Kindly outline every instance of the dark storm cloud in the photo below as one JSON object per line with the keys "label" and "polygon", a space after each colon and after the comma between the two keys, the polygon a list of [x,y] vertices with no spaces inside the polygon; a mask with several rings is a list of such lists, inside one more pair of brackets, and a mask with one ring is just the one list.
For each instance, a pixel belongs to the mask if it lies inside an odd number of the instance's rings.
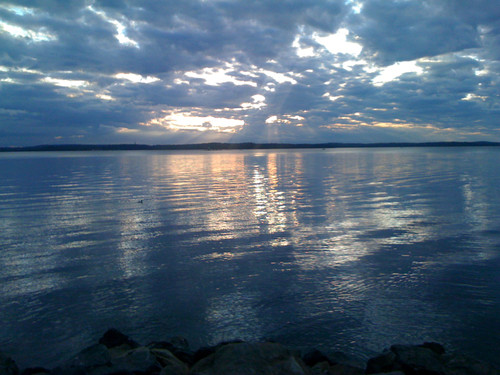
{"label": "dark storm cloud", "polygon": [[[258,141],[371,141],[464,139],[472,134],[498,140],[499,99],[497,94],[500,50],[500,8],[493,1],[341,0],[232,1],[166,0],[148,2],[129,0],[34,1],[19,0],[0,4],[0,126],[3,144],[66,142],[112,142],[146,140],[151,143],[166,143],[208,139]],[[234,132],[217,133],[216,120],[239,120]],[[206,118],[211,125],[205,132],[196,124]],[[190,115],[194,125],[181,126]]]}

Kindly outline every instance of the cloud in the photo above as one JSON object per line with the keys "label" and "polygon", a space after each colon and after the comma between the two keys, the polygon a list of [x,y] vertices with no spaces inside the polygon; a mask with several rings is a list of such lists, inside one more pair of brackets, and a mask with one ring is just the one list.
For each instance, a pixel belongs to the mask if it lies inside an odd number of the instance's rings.
{"label": "cloud", "polygon": [[458,17],[440,2],[430,1],[401,1],[369,0],[364,3],[362,12],[353,17],[354,30],[360,37],[365,49],[365,55],[384,65],[390,65],[396,62],[412,60],[419,58],[439,55],[471,48],[479,47],[479,40],[476,28]]}
{"label": "cloud", "polygon": [[425,140],[499,139],[499,104],[500,10],[487,0],[471,3],[458,1],[334,0],[237,1],[167,0],[148,2],[134,0],[20,1],[0,3],[0,126],[3,145],[63,142],[97,143],[130,141],[164,143],[211,140],[293,142]]}

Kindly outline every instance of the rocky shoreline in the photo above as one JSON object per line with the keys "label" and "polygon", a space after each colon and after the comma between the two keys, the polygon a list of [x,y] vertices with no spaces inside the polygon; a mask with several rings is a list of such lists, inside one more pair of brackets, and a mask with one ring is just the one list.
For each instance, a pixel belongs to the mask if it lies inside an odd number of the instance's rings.
{"label": "rocky shoreline", "polygon": [[252,342],[236,341],[226,342],[192,351],[184,338],[174,337],[167,341],[153,342],[147,345],[142,345],[115,329],[109,329],[100,339],[98,343],[84,349],[62,365],[52,369],[39,367],[23,369],[19,369],[14,360],[0,351],[0,375],[175,375],[336,375],[388,374],[393,375],[500,375],[500,370],[492,365],[463,355],[447,353],[442,345],[434,342],[427,342],[420,345],[394,345],[362,364],[358,361],[339,352],[327,353],[313,349],[306,352],[297,351],[275,342]]}

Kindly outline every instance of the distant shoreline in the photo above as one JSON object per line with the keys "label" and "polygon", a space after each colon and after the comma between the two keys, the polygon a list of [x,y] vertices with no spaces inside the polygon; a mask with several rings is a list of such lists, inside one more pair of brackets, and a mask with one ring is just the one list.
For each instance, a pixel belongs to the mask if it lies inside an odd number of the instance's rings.
{"label": "distant shoreline", "polygon": [[210,143],[188,144],[151,145],[141,144],[77,144],[45,145],[14,147],[0,147],[0,152],[27,152],[50,151],[119,151],[148,150],[154,151],[161,150],[205,150],[209,151],[222,150],[244,150],[277,149],[316,149],[349,148],[398,148],[421,147],[494,147],[500,146],[500,142],[496,142],[478,141],[479,142],[424,142],[412,143],[408,142],[400,143],[396,142],[388,143],[319,143],[311,144],[303,143],[299,144],[285,143],[254,143],[250,142],[240,143],[222,143],[214,142]]}

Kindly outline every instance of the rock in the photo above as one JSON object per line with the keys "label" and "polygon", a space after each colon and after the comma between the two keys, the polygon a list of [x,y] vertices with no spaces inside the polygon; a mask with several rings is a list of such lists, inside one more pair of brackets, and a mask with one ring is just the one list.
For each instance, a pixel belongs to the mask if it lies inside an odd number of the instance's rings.
{"label": "rock", "polygon": [[390,351],[386,351],[378,356],[374,358],[369,359],[367,363],[366,373],[369,374],[394,372],[395,371],[402,371],[407,375],[443,375],[446,373],[445,358],[443,357],[444,349],[440,344],[434,343],[425,343],[422,345],[395,345],[391,346]]}
{"label": "rock", "polygon": [[19,373],[19,369],[13,359],[9,357],[5,354],[1,352],[0,353],[0,375],[18,375]]}
{"label": "rock", "polygon": [[267,342],[269,343],[242,343],[226,344],[219,348],[213,353],[196,363],[191,369],[191,375],[252,375],[256,374],[269,375],[278,375],[282,374],[297,375],[309,375],[310,371],[300,358],[294,357],[289,350],[280,344]]}
{"label": "rock", "polygon": [[35,367],[33,368],[28,368],[24,369],[21,373],[21,375],[39,375],[50,374],[51,372],[51,371],[45,368],[41,367]]}
{"label": "rock", "polygon": [[[440,375],[445,373],[445,368],[442,357],[433,350],[427,347],[406,345],[391,345],[391,350],[396,356],[396,362],[404,373],[408,375]],[[399,368],[394,368],[395,370],[399,370]]]}
{"label": "rock", "polygon": [[195,364],[194,353],[190,351],[189,346],[186,339],[174,337],[167,341],[153,342],[147,345],[150,350],[157,349],[165,349],[172,353],[176,357],[189,365]]}
{"label": "rock", "polygon": [[132,340],[127,336],[115,329],[111,328],[99,339],[99,343],[104,345],[108,348],[113,348],[121,346],[128,346],[132,349],[140,346],[139,344]]}
{"label": "rock", "polygon": [[386,373],[395,371],[399,370],[399,369],[396,363],[396,355],[391,351],[386,351],[375,357],[368,360],[367,362],[366,371],[365,369],[366,374],[371,374]]}
{"label": "rock", "polygon": [[330,364],[326,361],[322,362],[319,362],[314,365],[311,370],[312,374],[315,375],[327,375],[330,367]]}
{"label": "rock", "polygon": [[364,375],[365,373],[364,369],[346,364],[339,364],[339,363],[331,365],[326,361],[322,362],[318,362],[312,369],[312,373],[315,375]]}
{"label": "rock", "polygon": [[189,369],[186,367],[185,369],[181,369],[167,366],[168,367],[165,367],[161,370],[160,375],[189,375]]}
{"label": "rock", "polygon": [[107,347],[102,344],[97,344],[87,348],[83,350],[67,361],[62,367],[67,369],[72,368],[92,368],[106,365],[110,363],[111,357]]}
{"label": "rock", "polygon": [[434,342],[425,342],[421,345],[418,346],[430,349],[436,353],[436,354],[441,355],[445,354],[445,349],[441,344]]}
{"label": "rock", "polygon": [[500,369],[499,369],[488,363],[483,362],[463,355],[456,355],[447,359],[446,364],[446,374],[449,375],[500,375]]}
{"label": "rock", "polygon": [[174,336],[169,339],[169,341],[176,349],[188,352],[190,349],[188,341],[186,338],[179,336]]}
{"label": "rock", "polygon": [[158,349],[150,349],[150,351],[156,358],[158,362],[162,368],[162,374],[166,375],[167,374],[188,374],[189,370],[188,365],[182,361],[167,349],[162,349],[156,348]]}
{"label": "rock", "polygon": [[110,373],[124,372],[137,373],[159,373],[161,369],[161,365],[154,354],[146,347],[139,347],[129,351],[124,355],[120,357],[112,358],[111,363]]}
{"label": "rock", "polygon": [[214,353],[223,346],[230,344],[240,343],[244,342],[240,340],[234,340],[232,341],[228,341],[222,342],[214,346],[206,347],[199,348],[194,354],[193,357],[193,363],[199,362],[202,359]]}
{"label": "rock", "polygon": [[365,373],[364,369],[346,364],[335,364],[331,366],[330,365],[328,372],[328,374],[335,375],[364,375]]}
{"label": "rock", "polygon": [[320,351],[316,349],[314,349],[305,353],[302,357],[303,362],[310,367],[312,367],[321,362],[326,362],[330,364],[331,365],[337,363],[335,362],[334,362],[327,356]]}

